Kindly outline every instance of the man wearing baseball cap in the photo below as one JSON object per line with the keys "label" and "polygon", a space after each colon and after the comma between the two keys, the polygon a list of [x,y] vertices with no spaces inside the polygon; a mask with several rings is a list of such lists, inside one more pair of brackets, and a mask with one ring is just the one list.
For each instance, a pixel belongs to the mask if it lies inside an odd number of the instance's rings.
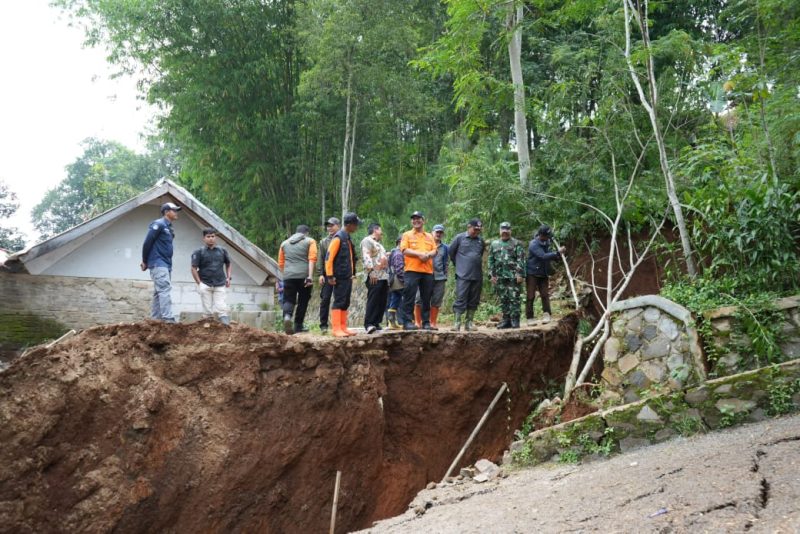
{"label": "man wearing baseball cap", "polygon": [[175,322],[171,306],[171,278],[174,232],[172,224],[177,218],[181,207],[171,202],[165,202],[161,207],[162,217],[151,222],[142,247],[142,260],[140,264],[141,271],[150,270],[150,276],[154,284],[153,299],[151,309],[151,318],[168,322]]}
{"label": "man wearing baseball cap", "polygon": [[327,250],[325,264],[325,276],[327,283],[333,287],[332,324],[333,336],[338,337],[352,336],[356,334],[347,328],[348,314],[352,285],[352,280],[355,276],[357,256],[350,235],[356,231],[361,221],[355,213],[346,213],[343,218],[344,228],[334,235]]}
{"label": "man wearing baseball cap", "polygon": [[401,240],[400,248],[404,256],[404,272],[403,309],[404,330],[417,330],[418,328],[413,321],[413,308],[418,290],[420,294],[422,329],[431,330],[430,313],[431,298],[434,280],[433,269],[433,259],[436,255],[437,249],[434,237],[424,230],[425,215],[418,211],[414,211],[411,215],[411,221],[412,229],[404,233]]}
{"label": "man wearing baseball cap", "polygon": [[529,326],[534,325],[534,302],[537,289],[540,294],[542,301],[542,308],[543,312],[542,323],[548,323],[551,319],[551,309],[549,295],[549,276],[553,273],[552,261],[561,258],[566,249],[562,246],[551,252],[553,233],[551,228],[546,224],[542,224],[529,244],[526,269],[527,274],[526,281],[526,319]]}
{"label": "man wearing baseball cap", "polygon": [[330,308],[333,291],[333,286],[327,284],[324,274],[325,270],[324,267],[327,250],[333,237],[341,228],[341,224],[339,219],[335,217],[330,217],[325,223],[326,237],[320,241],[318,248],[318,257],[316,267],[316,273],[319,279],[320,289],[320,307],[319,312],[320,328],[324,334],[328,329],[328,325]]}
{"label": "man wearing baseball cap", "polygon": [[[433,227],[432,232],[437,248],[437,253],[433,259],[433,271],[434,279],[431,300],[430,317],[431,329],[438,329],[437,322],[440,308],[443,302],[448,275],[449,253],[448,245],[443,242],[445,227],[441,224],[437,224]],[[415,326],[422,327],[421,298],[418,291],[415,303],[414,312]]]}
{"label": "man wearing baseball cap", "polygon": [[511,224],[503,221],[500,225],[500,238],[492,241],[489,248],[488,263],[489,275],[500,303],[503,316],[497,327],[498,329],[515,328],[520,328],[521,285],[525,279],[526,265],[526,258],[524,246],[511,235]]}

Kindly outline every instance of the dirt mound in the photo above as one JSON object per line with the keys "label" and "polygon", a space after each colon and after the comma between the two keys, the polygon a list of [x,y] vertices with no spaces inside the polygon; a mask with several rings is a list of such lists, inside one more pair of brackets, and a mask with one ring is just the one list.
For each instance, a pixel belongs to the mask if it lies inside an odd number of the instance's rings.
{"label": "dirt mound", "polygon": [[304,340],[238,326],[226,327],[216,324],[166,325],[153,322],[95,327],[49,349],[36,348],[0,376],[0,532],[81,531],[319,532],[327,529],[336,470],[343,471],[337,530],[355,529],[400,512],[426,483],[440,478],[504,380],[511,390],[505,407],[494,414],[464,459],[465,465],[481,457],[498,458],[525,417],[535,391],[567,369],[576,322],[572,316],[549,329],[514,331],[502,336],[473,333],[408,333],[335,340]]}

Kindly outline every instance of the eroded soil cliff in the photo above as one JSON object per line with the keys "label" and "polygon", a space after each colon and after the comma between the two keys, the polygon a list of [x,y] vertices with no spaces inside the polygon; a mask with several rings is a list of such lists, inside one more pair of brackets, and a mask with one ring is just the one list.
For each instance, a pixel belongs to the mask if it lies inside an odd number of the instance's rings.
{"label": "eroded soil cliff", "polygon": [[565,374],[574,336],[575,318],[568,318],[547,328],[489,333],[399,333],[342,340],[289,337],[239,326],[227,327],[210,322],[171,326],[153,322],[95,327],[49,349],[37,348],[0,375],[0,531],[169,532],[318,532],[328,529],[336,470],[343,471],[336,531],[351,530],[402,512],[413,496],[431,480],[439,480],[503,382],[511,388],[464,458],[464,465],[482,457],[497,459],[530,409],[530,401],[548,380]]}

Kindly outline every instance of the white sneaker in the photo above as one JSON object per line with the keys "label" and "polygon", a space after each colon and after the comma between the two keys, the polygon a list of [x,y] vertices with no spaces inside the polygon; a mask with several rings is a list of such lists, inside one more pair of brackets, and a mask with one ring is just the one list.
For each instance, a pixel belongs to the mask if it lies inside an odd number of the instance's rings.
{"label": "white sneaker", "polygon": [[542,319],[542,324],[546,324],[550,322],[551,321],[551,317],[549,313],[544,313]]}
{"label": "white sneaker", "polygon": [[367,334],[371,334],[373,333],[377,330],[376,326],[372,325],[370,325],[366,328],[366,332]]}
{"label": "white sneaker", "polygon": [[526,322],[527,326],[535,326],[536,324],[536,320],[533,318],[529,318]]}

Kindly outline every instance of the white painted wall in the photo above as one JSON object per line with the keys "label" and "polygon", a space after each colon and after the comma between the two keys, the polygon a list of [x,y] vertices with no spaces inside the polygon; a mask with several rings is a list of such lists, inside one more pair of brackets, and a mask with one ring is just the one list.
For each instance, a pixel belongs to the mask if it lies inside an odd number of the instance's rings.
{"label": "white painted wall", "polygon": [[[144,205],[81,238],[75,240],[51,253],[35,259],[29,267],[32,273],[60,276],[149,280],[149,272],[140,270],[141,248],[150,223],[159,217],[158,205]],[[178,220],[173,223],[175,235],[172,278],[175,283],[186,282],[193,283],[190,270],[191,253],[202,245],[202,233],[203,223],[187,212],[180,211]],[[226,244],[221,236],[217,241],[228,250],[233,263],[232,286],[261,286],[267,274],[253,262]]]}

